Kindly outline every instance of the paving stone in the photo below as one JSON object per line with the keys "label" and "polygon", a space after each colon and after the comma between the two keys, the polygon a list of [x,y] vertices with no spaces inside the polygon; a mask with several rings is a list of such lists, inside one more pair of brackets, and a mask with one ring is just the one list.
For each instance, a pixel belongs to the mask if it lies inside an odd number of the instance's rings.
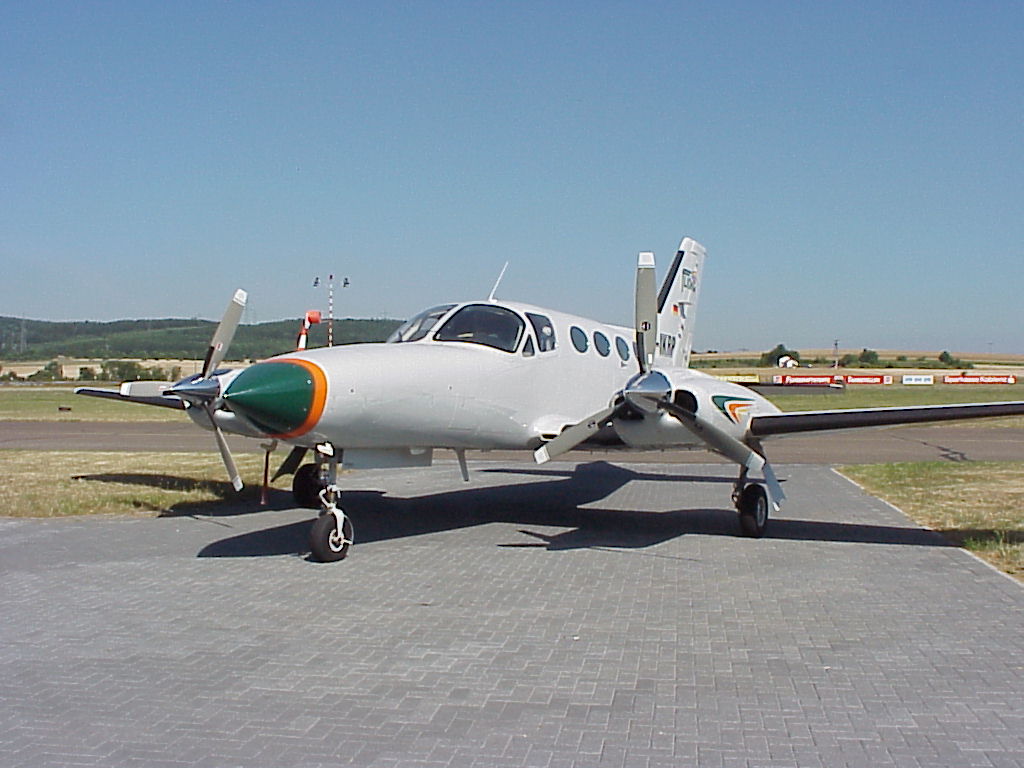
{"label": "paving stone", "polygon": [[728,500],[733,475],[725,465],[558,463],[542,466],[474,462],[472,485],[461,484],[456,467],[353,474],[345,498],[358,538],[348,561],[326,565],[309,561],[304,540],[312,512],[293,508],[282,493],[264,511],[221,505],[206,515],[162,519],[0,520],[0,766],[363,766],[705,766],[1024,765],[1024,590],[821,466],[779,466],[790,500],[762,540],[742,538]]}

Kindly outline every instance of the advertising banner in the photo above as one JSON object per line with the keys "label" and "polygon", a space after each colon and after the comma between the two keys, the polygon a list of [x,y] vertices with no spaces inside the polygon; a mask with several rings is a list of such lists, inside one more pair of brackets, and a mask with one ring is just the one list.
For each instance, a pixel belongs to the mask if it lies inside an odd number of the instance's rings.
{"label": "advertising banner", "polygon": [[842,383],[842,376],[799,374],[783,374],[773,376],[773,383],[778,385],[799,386],[829,386],[835,383]]}
{"label": "advertising banner", "polygon": [[1013,375],[991,374],[957,374],[955,375],[948,375],[943,377],[943,382],[948,384],[1016,384],[1017,378]]}
{"label": "advertising banner", "polygon": [[918,374],[916,375],[904,375],[902,378],[902,384],[907,385],[934,385],[934,375],[922,375]]}
{"label": "advertising banner", "polygon": [[760,377],[756,374],[723,374],[721,375],[715,375],[714,378],[734,383],[747,384],[756,384],[760,382]]}
{"label": "advertising banner", "polygon": [[891,385],[893,382],[893,377],[890,375],[852,375],[845,375],[845,383],[848,385]]}

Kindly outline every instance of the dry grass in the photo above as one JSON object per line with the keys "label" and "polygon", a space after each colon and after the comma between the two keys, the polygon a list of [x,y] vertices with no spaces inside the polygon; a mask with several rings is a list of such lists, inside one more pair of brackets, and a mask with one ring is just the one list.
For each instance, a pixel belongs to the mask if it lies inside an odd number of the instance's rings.
{"label": "dry grass", "polygon": [[1024,581],[1024,462],[924,462],[913,463],[842,466],[841,471],[869,491],[899,508],[918,523],[937,530],[954,544],[968,549],[1007,573]]}
{"label": "dry grass", "polygon": [[[231,500],[258,503],[263,463],[260,454],[239,454],[235,458],[247,486],[239,497],[226,479],[226,472],[217,454],[95,452],[41,453],[30,451],[0,450],[0,515],[16,517],[51,517],[92,514],[171,515],[207,512]],[[283,478],[278,483],[286,488],[291,478]]]}

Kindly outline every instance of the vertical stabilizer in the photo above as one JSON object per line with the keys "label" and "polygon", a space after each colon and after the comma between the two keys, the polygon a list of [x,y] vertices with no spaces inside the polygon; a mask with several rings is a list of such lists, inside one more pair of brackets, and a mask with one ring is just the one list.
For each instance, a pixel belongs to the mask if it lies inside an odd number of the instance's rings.
{"label": "vertical stabilizer", "polygon": [[658,334],[655,365],[660,366],[688,367],[692,348],[694,324],[705,255],[705,247],[687,236],[681,243],[658,296]]}

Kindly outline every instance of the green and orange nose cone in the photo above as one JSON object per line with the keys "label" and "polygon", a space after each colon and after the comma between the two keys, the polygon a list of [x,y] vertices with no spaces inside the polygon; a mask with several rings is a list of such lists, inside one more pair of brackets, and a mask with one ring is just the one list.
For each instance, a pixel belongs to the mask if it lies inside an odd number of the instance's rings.
{"label": "green and orange nose cone", "polygon": [[223,396],[230,409],[242,415],[270,436],[282,438],[300,437],[314,427],[321,417],[326,399],[327,384],[323,371],[316,365],[304,360],[289,358],[256,364],[241,372],[229,385]]}

